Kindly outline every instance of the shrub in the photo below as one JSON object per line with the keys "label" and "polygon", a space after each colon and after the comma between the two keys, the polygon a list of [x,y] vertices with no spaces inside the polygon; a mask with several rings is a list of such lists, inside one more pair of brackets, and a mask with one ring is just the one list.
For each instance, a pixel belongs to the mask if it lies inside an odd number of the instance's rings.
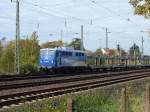
{"label": "shrub", "polygon": [[35,65],[27,64],[23,64],[25,65],[21,65],[20,69],[21,67],[21,73],[23,74],[27,74],[37,72],[37,67],[33,66]]}

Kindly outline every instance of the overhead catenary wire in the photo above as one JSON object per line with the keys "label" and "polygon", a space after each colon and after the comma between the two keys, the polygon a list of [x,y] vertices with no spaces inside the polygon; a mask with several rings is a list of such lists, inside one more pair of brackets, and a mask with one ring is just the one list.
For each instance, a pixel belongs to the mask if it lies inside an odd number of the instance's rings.
{"label": "overhead catenary wire", "polygon": [[[6,17],[4,16],[0,16],[1,21],[2,20],[6,20],[6,19],[12,22],[15,22],[15,18]],[[37,24],[35,23],[24,20],[24,18],[21,18],[22,21],[20,21],[30,25],[32,24],[33,25]],[[9,25],[9,24],[8,23],[8,25]]]}
{"label": "overhead catenary wire", "polygon": [[[61,15],[59,11],[58,13],[58,11],[43,7],[37,4],[29,2],[23,1],[24,2],[28,4],[32,5],[36,7],[38,7],[44,11],[46,13],[52,15],[56,15],[54,16],[60,17],[65,19],[65,25],[66,23],[66,16],[68,19],[68,17],[72,19],[75,19],[81,21],[85,21],[83,22],[87,21],[91,21],[91,20],[87,19],[87,20],[76,17],[66,14],[62,14],[61,12]],[[120,17],[121,18],[126,21],[129,21],[137,26],[140,26],[132,21],[130,20],[132,19],[126,18],[124,17],[119,14],[118,15],[115,11],[111,10],[108,8],[104,6],[100,5],[100,6],[110,12],[110,13]],[[98,5],[96,3],[98,2],[92,2],[92,0],[89,0],[96,5]],[[93,20],[98,19],[98,18],[93,19],[95,18],[92,19],[92,25],[93,24]]]}
{"label": "overhead catenary wire", "polygon": [[119,14],[112,10],[100,4],[97,5],[98,1],[97,3],[95,0],[90,0],[91,2],[92,3],[98,6],[98,5],[102,6],[100,7],[105,9],[112,14],[117,16],[121,18],[126,21],[130,22],[139,27],[140,26],[141,28],[141,25],[137,24],[129,18],[124,17],[120,14]]}
{"label": "overhead catenary wire", "polygon": [[[42,12],[48,15],[53,16],[59,17],[64,19],[66,23],[67,19],[72,19],[78,21],[80,21],[82,23],[80,24],[84,24],[82,22],[87,23],[85,24],[88,25],[90,21],[90,25],[91,25],[91,21],[92,19],[92,23],[93,25],[93,20],[105,20],[105,18],[98,17],[90,19],[90,18],[87,19],[74,16],[69,14],[65,14],[64,12],[60,12],[53,9],[48,8],[35,3],[28,2],[26,1],[21,1],[27,4],[31,5],[40,9],[41,9]],[[111,18],[113,17],[109,17],[107,18]]]}
{"label": "overhead catenary wire", "polygon": [[[59,6],[61,6],[65,4],[66,6],[66,4],[69,5],[71,5],[67,2],[63,3],[65,2],[60,2],[55,4],[43,5],[47,7],[51,7],[55,8]],[[33,3],[25,0],[25,1],[22,0],[22,1],[27,3],[30,4],[35,4],[37,3]]]}
{"label": "overhead catenary wire", "polygon": [[63,13],[49,8],[43,7],[37,4],[24,1],[23,2],[25,3],[33,6],[41,9],[42,11],[43,12],[49,15],[59,17],[65,19],[67,18],[65,17],[69,18],[82,21],[87,21],[87,19],[79,18],[71,15],[65,14]]}
{"label": "overhead catenary wire", "polygon": [[[21,1],[24,2],[24,3],[32,5],[38,7],[43,10],[44,10],[44,13],[53,15],[61,17],[65,19],[67,18],[65,17],[68,17],[79,20],[84,21],[86,20],[76,17],[74,17],[70,15],[63,14],[55,10],[51,10],[50,8],[50,10],[47,8],[41,6],[35,3],[34,3],[27,1],[23,1],[25,0]],[[109,12],[115,15],[120,17],[125,20],[129,18],[122,17],[120,14],[118,14],[114,11],[100,4],[98,4],[99,5],[103,8],[107,10]],[[50,6],[54,6],[54,7],[62,4],[64,2],[60,3],[50,5]],[[98,5],[96,4],[99,2],[93,1],[95,0],[90,0],[93,4]],[[95,19],[99,19],[97,18],[92,18],[92,23]],[[130,22],[134,23],[131,20],[130,18]],[[87,19],[86,21],[91,21]],[[52,12],[56,12],[57,13],[52,13]],[[56,14],[60,13],[59,14],[59,15]],[[135,23],[133,24],[135,24],[138,25]]]}
{"label": "overhead catenary wire", "polygon": [[[72,15],[68,14],[64,14],[60,12],[55,10],[56,9],[53,10],[52,8],[52,10],[46,7],[40,5],[36,3],[30,4],[33,2],[30,2],[29,4],[38,8],[39,10],[40,11],[41,11],[46,14],[49,15],[54,15],[52,14],[56,15],[54,14],[58,15],[57,14],[59,15],[56,17],[60,17],[64,19],[65,22],[66,20],[67,26],[68,28],[68,21],[69,19],[73,19],[73,21],[76,20],[80,21],[82,23],[83,22],[87,25],[85,26],[89,25],[90,24],[91,26],[90,21],[91,19],[81,20],[83,19],[79,17],[77,18],[72,17]],[[122,17],[122,15],[119,15],[114,11],[104,6],[104,7],[101,8],[105,9],[106,8],[108,12],[110,12],[112,14],[117,16],[121,18],[121,19],[126,21],[127,18],[126,17]],[[94,26],[98,28],[96,29],[99,30],[99,28],[97,26],[99,26],[99,24],[95,24],[94,23],[95,19],[100,19],[98,17],[96,18],[92,18],[92,24],[93,26],[96,25]],[[116,33],[129,33],[127,32],[121,31],[123,32],[116,32]],[[22,2],[29,2],[27,1],[20,1]],[[110,31],[113,33],[114,32],[115,34],[115,32],[116,31]],[[70,33],[71,34],[70,30],[68,33],[69,34]],[[90,31],[91,33],[95,31]],[[132,23],[131,21],[127,21],[127,22],[131,22]],[[25,3],[27,4],[29,3],[27,3]],[[104,17],[103,19],[105,19]],[[85,22],[86,20],[86,24]],[[100,27],[102,27],[101,25]],[[36,6],[37,5],[39,6]],[[88,21],[88,24],[87,23]]]}

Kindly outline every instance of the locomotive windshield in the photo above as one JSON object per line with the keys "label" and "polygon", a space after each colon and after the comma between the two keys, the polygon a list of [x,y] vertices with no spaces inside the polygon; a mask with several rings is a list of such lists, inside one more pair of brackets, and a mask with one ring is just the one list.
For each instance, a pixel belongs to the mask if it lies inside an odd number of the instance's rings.
{"label": "locomotive windshield", "polygon": [[40,53],[42,55],[46,55],[47,54],[47,50],[41,50]]}
{"label": "locomotive windshield", "polygon": [[52,50],[41,50],[41,55],[52,55],[53,56],[55,52]]}
{"label": "locomotive windshield", "polygon": [[54,55],[56,53],[52,50],[48,50],[48,55]]}

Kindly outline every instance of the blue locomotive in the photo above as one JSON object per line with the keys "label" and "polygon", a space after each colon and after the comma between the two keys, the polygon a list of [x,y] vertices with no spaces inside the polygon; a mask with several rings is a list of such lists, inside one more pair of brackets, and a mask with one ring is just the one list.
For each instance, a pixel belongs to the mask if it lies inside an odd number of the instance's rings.
{"label": "blue locomotive", "polygon": [[40,52],[40,59],[39,66],[41,70],[61,72],[76,71],[102,71],[115,70],[119,70],[134,69],[146,67],[150,67],[150,58],[149,56],[145,57],[146,56],[141,57],[129,56],[99,56],[89,55],[84,51],[79,50],[67,49],[62,48],[54,49],[47,48],[45,49],[41,49]]}
{"label": "blue locomotive", "polygon": [[58,69],[56,70],[61,69],[61,70],[68,69],[81,68],[86,67],[86,53],[83,51],[79,50],[63,49],[61,48],[57,49],[53,49],[47,48],[45,49],[41,49],[40,52],[40,61],[39,66],[42,70],[43,69],[51,70]]}

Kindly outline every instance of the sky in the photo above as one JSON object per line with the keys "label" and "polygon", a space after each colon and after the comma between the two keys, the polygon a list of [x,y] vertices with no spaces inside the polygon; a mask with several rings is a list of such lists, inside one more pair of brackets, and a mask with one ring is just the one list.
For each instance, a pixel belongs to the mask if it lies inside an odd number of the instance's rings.
{"label": "sky", "polygon": [[[144,36],[144,53],[150,55],[150,37],[148,36],[148,32],[150,24],[150,20],[146,19],[142,16],[134,15],[134,10],[132,6],[128,2],[128,0],[20,0],[20,19],[21,35],[21,39],[31,35],[34,30],[38,32],[40,44],[45,42],[50,41],[61,39],[61,31],[62,33],[62,37],[65,42],[70,42],[74,37],[80,37],[81,24],[84,26],[84,44],[85,48],[94,51],[98,48],[105,48],[105,30],[107,26],[109,33],[108,35],[109,39],[109,48],[116,48],[116,44],[120,44],[121,48],[125,49],[126,51],[135,43],[141,47],[141,37]],[[0,0],[0,38],[7,37],[7,40],[13,40],[15,36],[15,26],[16,6],[15,2],[11,3],[11,0]]]}

